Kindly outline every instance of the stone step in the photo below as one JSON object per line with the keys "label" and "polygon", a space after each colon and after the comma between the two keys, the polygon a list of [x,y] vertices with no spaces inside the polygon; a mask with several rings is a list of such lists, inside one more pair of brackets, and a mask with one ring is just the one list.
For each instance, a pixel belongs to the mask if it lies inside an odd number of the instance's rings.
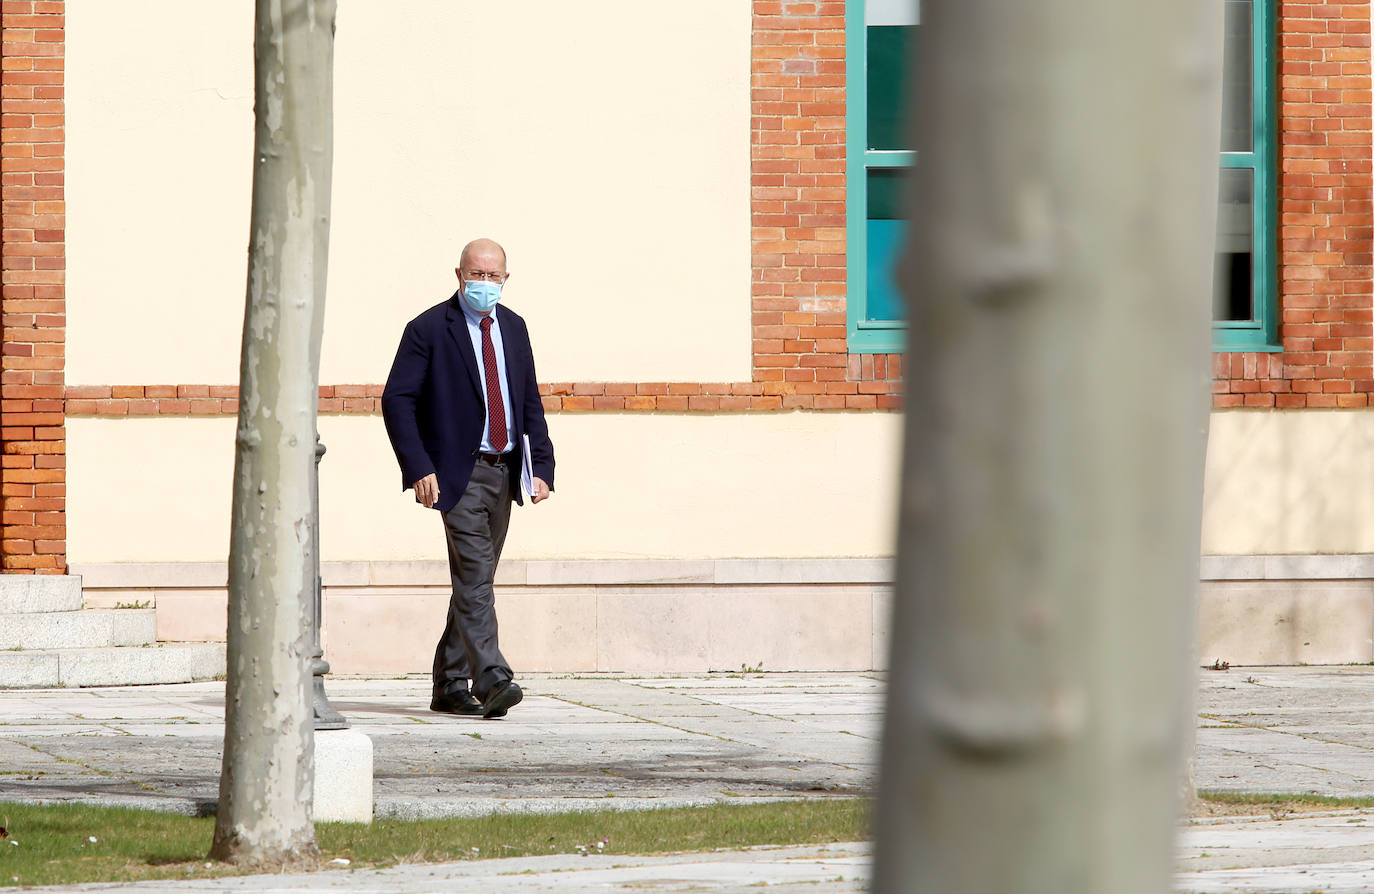
{"label": "stone step", "polygon": [[29,650],[139,646],[156,642],[156,612],[153,608],[88,610],[6,614],[0,622],[0,650],[24,649]]}
{"label": "stone step", "polygon": [[67,648],[14,651],[0,651],[0,689],[110,686],[178,683],[212,679],[225,673],[226,661],[224,643],[157,643],[148,645],[93,648]]}
{"label": "stone step", "polygon": [[0,616],[21,613],[62,612],[79,610],[82,605],[82,578],[77,575],[25,575],[5,574],[0,576]]}

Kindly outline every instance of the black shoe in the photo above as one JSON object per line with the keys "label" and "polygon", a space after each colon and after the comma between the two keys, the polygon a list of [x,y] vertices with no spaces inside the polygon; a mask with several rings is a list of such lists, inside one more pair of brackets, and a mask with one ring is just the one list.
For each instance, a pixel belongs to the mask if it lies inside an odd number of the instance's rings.
{"label": "black shoe", "polygon": [[430,706],[430,710],[436,712],[467,716],[477,716],[483,714],[483,707],[466,689],[458,692],[437,695],[433,697]]}
{"label": "black shoe", "polygon": [[508,680],[489,691],[481,706],[483,717],[488,720],[505,716],[508,709],[519,703],[523,698],[523,693],[520,687],[513,680]]}

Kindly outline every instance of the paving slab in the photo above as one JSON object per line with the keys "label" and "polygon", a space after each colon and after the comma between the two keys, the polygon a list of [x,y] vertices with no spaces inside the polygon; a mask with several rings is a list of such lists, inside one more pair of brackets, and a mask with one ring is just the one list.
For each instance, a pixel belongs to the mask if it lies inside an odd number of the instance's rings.
{"label": "paving slab", "polygon": [[[1204,670],[1199,679],[1195,775],[1198,788],[1237,792],[1311,794],[1350,797],[1374,796],[1374,668],[1367,666],[1332,667],[1237,668],[1219,672]],[[1257,894],[1306,894],[1313,891],[1360,892],[1374,891],[1374,811],[1348,810],[1315,816],[1266,817],[1189,824],[1180,830],[1178,892]]]}
{"label": "paving slab", "polygon": [[[871,793],[876,776],[882,682],[876,675],[773,674],[669,680],[626,677],[529,676],[523,703],[499,722],[428,712],[429,686],[427,679],[330,679],[330,699],[374,745],[374,797],[377,817],[473,816],[499,812],[625,809]],[[19,747],[47,762],[42,772],[5,776],[4,797],[25,800],[155,804],[162,809],[202,815],[217,801],[223,730],[223,682],[178,685],[69,690],[0,691],[0,746]],[[833,695],[847,730],[833,729],[838,719],[824,708]]]}
{"label": "paving slab", "polygon": [[1296,816],[1286,819],[1242,819],[1199,823],[1186,828],[1180,833],[1178,890],[1182,892],[1250,892],[1270,894],[1305,894],[1312,891],[1374,891],[1374,815],[1366,811],[1335,811],[1319,816]]}
{"label": "paving slab", "polygon": [[1219,672],[1203,670],[1199,682],[1196,776],[1199,787],[1230,791],[1255,791],[1338,796],[1374,796],[1374,668],[1367,666],[1340,667],[1242,668]]}

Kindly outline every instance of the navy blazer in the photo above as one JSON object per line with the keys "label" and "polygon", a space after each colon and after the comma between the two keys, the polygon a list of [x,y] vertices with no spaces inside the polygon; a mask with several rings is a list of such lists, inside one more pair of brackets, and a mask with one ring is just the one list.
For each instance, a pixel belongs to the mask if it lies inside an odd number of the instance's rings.
{"label": "navy blazer", "polygon": [[[486,417],[481,377],[462,308],[456,303],[463,300],[457,291],[449,299],[426,310],[406,326],[383,392],[382,409],[386,429],[400,466],[403,491],[432,472],[438,476],[439,497],[435,507],[445,513],[457,503],[467,487],[476,461]],[[495,309],[501,330],[513,424],[509,469],[512,494],[517,503],[523,503],[519,482],[523,435],[530,436],[533,474],[554,488],[554,456],[539,392],[528,331],[523,318],[499,303]]]}

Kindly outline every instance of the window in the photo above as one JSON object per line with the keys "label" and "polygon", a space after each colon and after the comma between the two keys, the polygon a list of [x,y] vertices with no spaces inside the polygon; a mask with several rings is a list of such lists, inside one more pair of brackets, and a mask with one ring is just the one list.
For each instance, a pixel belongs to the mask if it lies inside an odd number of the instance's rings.
{"label": "window", "polygon": [[1277,275],[1275,259],[1275,153],[1273,0],[1223,0],[1225,21],[1220,172],[1213,296],[1214,350],[1280,351],[1277,334]]}
{"label": "window", "polygon": [[[917,155],[906,143],[900,111],[908,104],[906,75],[919,30],[919,0],[852,0],[847,4],[848,338],[850,351],[871,353],[901,351],[906,343],[901,298],[892,273],[905,229],[899,207],[903,181]],[[1279,351],[1276,253],[1276,147],[1274,101],[1275,53],[1273,0],[1223,0],[1225,23],[1219,194],[1213,296],[1214,346],[1215,350]]]}
{"label": "window", "polygon": [[917,155],[907,144],[903,110],[909,106],[907,73],[919,28],[919,0],[850,0],[846,9],[847,53],[847,214],[848,345],[851,352],[876,353],[901,351],[906,343],[902,299],[892,272],[906,231],[900,204],[906,176]]}

